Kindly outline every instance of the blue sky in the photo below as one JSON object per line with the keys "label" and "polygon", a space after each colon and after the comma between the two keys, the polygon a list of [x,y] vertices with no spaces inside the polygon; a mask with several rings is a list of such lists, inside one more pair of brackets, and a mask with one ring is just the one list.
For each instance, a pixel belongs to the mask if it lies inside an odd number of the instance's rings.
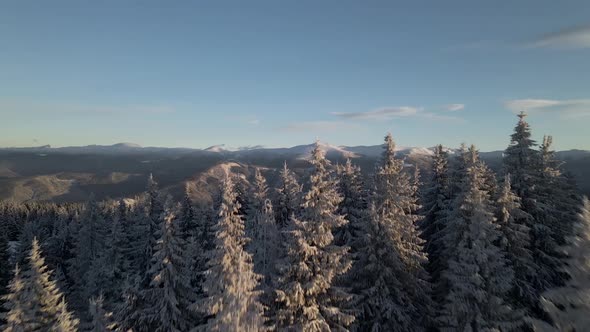
{"label": "blue sky", "polygon": [[389,130],[401,146],[457,145],[462,142],[473,143],[483,150],[504,149],[516,121],[515,112],[526,108],[536,139],[551,133],[557,149],[590,149],[590,1],[400,1],[53,1],[0,1],[0,146],[113,144],[119,142],[132,142],[147,146],[205,147],[216,144],[235,146],[263,145],[271,147],[312,143],[316,138],[338,145],[378,145]]}

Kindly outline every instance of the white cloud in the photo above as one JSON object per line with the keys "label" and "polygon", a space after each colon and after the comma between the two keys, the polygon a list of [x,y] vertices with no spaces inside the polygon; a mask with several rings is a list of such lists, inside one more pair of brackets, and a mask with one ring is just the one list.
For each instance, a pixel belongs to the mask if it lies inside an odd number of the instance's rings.
{"label": "white cloud", "polygon": [[590,48],[590,25],[586,25],[582,26],[578,26],[565,29],[547,34],[527,44],[528,47],[539,48],[571,49],[575,49]]}
{"label": "white cloud", "polygon": [[251,125],[258,125],[260,124],[260,120],[258,119],[251,119],[253,120],[248,120],[247,123]]}
{"label": "white cloud", "polygon": [[[404,106],[399,107],[386,107],[364,112],[352,112],[348,113],[340,112],[332,112],[331,114],[345,120],[385,120],[397,118],[418,118],[442,121],[452,121],[461,122],[465,121],[461,118],[454,116],[443,115],[427,111],[423,108]],[[448,106],[453,106],[455,111],[461,110],[464,106],[463,104],[454,104]],[[446,106],[445,109],[449,110]]]}
{"label": "white cloud", "polygon": [[365,112],[332,112],[331,114],[338,117],[345,119],[361,119],[380,120],[393,118],[400,117],[407,117],[415,115],[422,110],[414,107],[404,106],[400,107],[387,107]]}
{"label": "white cloud", "polygon": [[526,111],[531,113],[538,112],[557,112],[568,118],[590,115],[590,99],[571,99],[563,100],[541,99],[518,99],[514,100],[510,100],[504,103],[505,107],[515,113],[522,111]]}
{"label": "white cloud", "polygon": [[444,106],[445,110],[453,112],[458,111],[464,110],[465,106],[464,104],[454,103],[456,104],[449,104]]}

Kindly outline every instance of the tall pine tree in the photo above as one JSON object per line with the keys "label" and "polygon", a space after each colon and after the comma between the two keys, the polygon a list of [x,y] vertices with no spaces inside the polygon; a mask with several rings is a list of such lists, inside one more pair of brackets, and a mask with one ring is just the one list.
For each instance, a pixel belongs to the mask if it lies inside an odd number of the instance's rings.
{"label": "tall pine tree", "polygon": [[245,235],[243,220],[239,213],[240,205],[237,201],[237,195],[232,181],[228,174],[224,182],[221,206],[219,210],[219,219],[216,229],[215,247],[211,253],[208,270],[205,277],[204,289],[208,297],[195,303],[193,308],[214,316],[207,322],[206,329],[212,331],[257,331],[264,330],[264,308],[258,300],[259,292],[255,290],[261,277],[253,271],[252,257],[244,248],[248,241]]}
{"label": "tall pine tree", "polygon": [[338,184],[333,176],[330,163],[327,159],[317,143],[312,152],[311,162],[313,169],[310,179],[310,187],[303,199],[301,217],[291,219],[287,264],[283,266],[277,293],[278,310],[277,315],[278,330],[311,331],[343,330],[354,321],[354,316],[343,311],[349,296],[334,285],[335,278],[346,272],[352,266],[347,254],[348,247],[334,245],[333,231],[347,223],[345,217],[337,213],[338,206],[342,199],[338,191]]}
{"label": "tall pine tree", "polygon": [[485,167],[477,158],[477,154],[472,146],[466,165],[466,176],[462,182],[462,190],[455,200],[452,214],[448,218],[445,232],[443,253],[446,263],[440,283],[444,283],[447,290],[437,320],[442,331],[465,331],[510,330],[522,323],[517,312],[505,303],[504,299],[512,284],[513,272],[508,265],[501,249],[496,244],[501,235],[495,222],[493,207],[489,193],[485,189]]}
{"label": "tall pine tree", "polygon": [[285,161],[283,168],[280,173],[280,181],[277,190],[277,197],[275,207],[276,221],[279,229],[283,229],[288,225],[290,217],[295,214],[298,214],[300,208],[302,187],[298,183],[294,173],[287,167],[287,163]]}
{"label": "tall pine tree", "polygon": [[425,249],[428,254],[428,262],[427,267],[432,279],[432,283],[437,283],[443,266],[440,255],[443,244],[441,239],[446,219],[450,211],[449,179],[448,154],[444,149],[442,145],[438,145],[434,151],[431,178],[424,193],[422,210],[424,217],[420,224],[422,231],[422,237],[426,240]]}
{"label": "tall pine tree", "polygon": [[140,290],[138,296],[140,306],[131,319],[135,322],[134,330],[141,331],[186,331],[192,324],[192,313],[188,308],[194,301],[188,271],[185,267],[184,254],[185,247],[178,233],[178,225],[176,225],[174,212],[167,206],[165,220],[161,227],[158,240],[155,245],[150,267],[147,273],[150,281],[147,287]]}
{"label": "tall pine tree", "polygon": [[516,308],[522,309],[526,311],[535,306],[537,301],[536,294],[532,281],[537,268],[533,260],[532,253],[530,249],[530,230],[527,225],[528,220],[532,217],[522,210],[519,197],[512,190],[511,185],[510,174],[507,174],[501,186],[498,197],[496,201],[496,214],[497,222],[500,227],[501,237],[498,243],[505,253],[508,264],[512,269],[514,273],[514,279],[512,288],[508,294],[509,302]]}
{"label": "tall pine tree", "polygon": [[21,271],[17,265],[15,275],[10,286],[10,292],[6,297],[5,307],[8,309],[7,322],[4,327],[4,331],[49,331],[72,332],[77,331],[78,322],[68,310],[64,298],[56,284],[51,278],[51,272],[47,268],[37,239],[34,237],[29,255],[28,255],[25,269]]}
{"label": "tall pine tree", "polygon": [[582,209],[577,223],[575,223],[574,235],[568,239],[568,244],[565,248],[565,251],[568,256],[568,264],[564,266],[564,272],[570,276],[565,286],[550,290],[544,293],[541,301],[544,309],[549,315],[555,328],[548,327],[546,323],[541,321],[536,321],[536,326],[552,331],[556,329],[560,331],[586,331],[590,330],[590,278],[590,201],[584,197]]}

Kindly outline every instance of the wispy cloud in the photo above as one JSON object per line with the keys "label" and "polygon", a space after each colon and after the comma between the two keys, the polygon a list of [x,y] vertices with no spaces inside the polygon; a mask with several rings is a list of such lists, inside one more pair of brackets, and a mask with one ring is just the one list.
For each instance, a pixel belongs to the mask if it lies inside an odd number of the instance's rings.
{"label": "wispy cloud", "polygon": [[251,119],[253,120],[248,120],[247,123],[251,125],[258,125],[260,124],[260,120],[258,119]]}
{"label": "wispy cloud", "polygon": [[581,26],[577,26],[546,34],[526,44],[527,47],[536,48],[570,49],[577,49],[590,48],[590,25],[585,25]]}
{"label": "wispy cloud", "polygon": [[464,104],[454,103],[456,104],[449,104],[444,106],[444,109],[448,111],[454,112],[464,110],[465,106]]}
{"label": "wispy cloud", "polygon": [[394,118],[401,117],[406,117],[415,115],[421,110],[415,107],[403,106],[400,107],[387,107],[365,112],[332,112],[331,114],[338,117],[345,119],[363,119],[378,120]]}
{"label": "wispy cloud", "polygon": [[533,112],[559,112],[563,117],[572,118],[590,115],[590,99],[570,99],[564,100],[542,99],[517,99],[504,102],[505,107],[515,113],[522,111]]}
{"label": "wispy cloud", "polygon": [[[374,110],[363,112],[352,112],[348,113],[342,112],[332,112],[331,114],[344,120],[365,120],[369,121],[374,120],[386,120],[400,118],[418,118],[434,120],[463,122],[464,120],[459,117],[440,114],[423,109],[425,108],[406,106],[402,106],[398,107],[385,107]],[[452,104],[444,107],[445,110],[450,111],[448,110],[458,111],[464,108],[464,104]]]}

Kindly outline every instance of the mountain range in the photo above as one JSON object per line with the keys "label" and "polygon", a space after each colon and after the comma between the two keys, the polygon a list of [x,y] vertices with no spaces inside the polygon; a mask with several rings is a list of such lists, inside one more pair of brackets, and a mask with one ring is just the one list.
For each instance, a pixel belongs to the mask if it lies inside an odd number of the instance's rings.
{"label": "mountain range", "polygon": [[[180,195],[186,182],[193,186],[194,192],[206,197],[204,188],[217,181],[220,173],[216,169],[230,166],[237,172],[248,175],[254,167],[262,168],[271,183],[276,172],[285,162],[301,175],[309,165],[306,160],[315,144],[302,145],[286,148],[265,148],[260,146],[236,148],[218,145],[203,149],[181,148],[145,147],[129,142],[111,145],[97,145],[62,147],[45,146],[21,148],[0,148],[0,199],[9,199],[22,202],[31,201],[83,201],[92,193],[100,199],[128,197],[144,191],[147,176],[152,173],[158,182],[173,195]],[[330,161],[342,163],[349,157],[368,174],[372,171],[375,163],[383,150],[381,145],[367,146],[340,146],[319,142]],[[574,175],[582,192],[590,195],[590,151],[580,150],[568,150],[556,152],[557,158],[564,161],[563,169]],[[417,147],[398,147],[397,152],[399,156],[405,157],[408,165],[417,165],[427,177],[433,148]],[[481,158],[497,171],[501,169],[502,151],[480,152]],[[447,149],[451,155],[456,150]]]}

